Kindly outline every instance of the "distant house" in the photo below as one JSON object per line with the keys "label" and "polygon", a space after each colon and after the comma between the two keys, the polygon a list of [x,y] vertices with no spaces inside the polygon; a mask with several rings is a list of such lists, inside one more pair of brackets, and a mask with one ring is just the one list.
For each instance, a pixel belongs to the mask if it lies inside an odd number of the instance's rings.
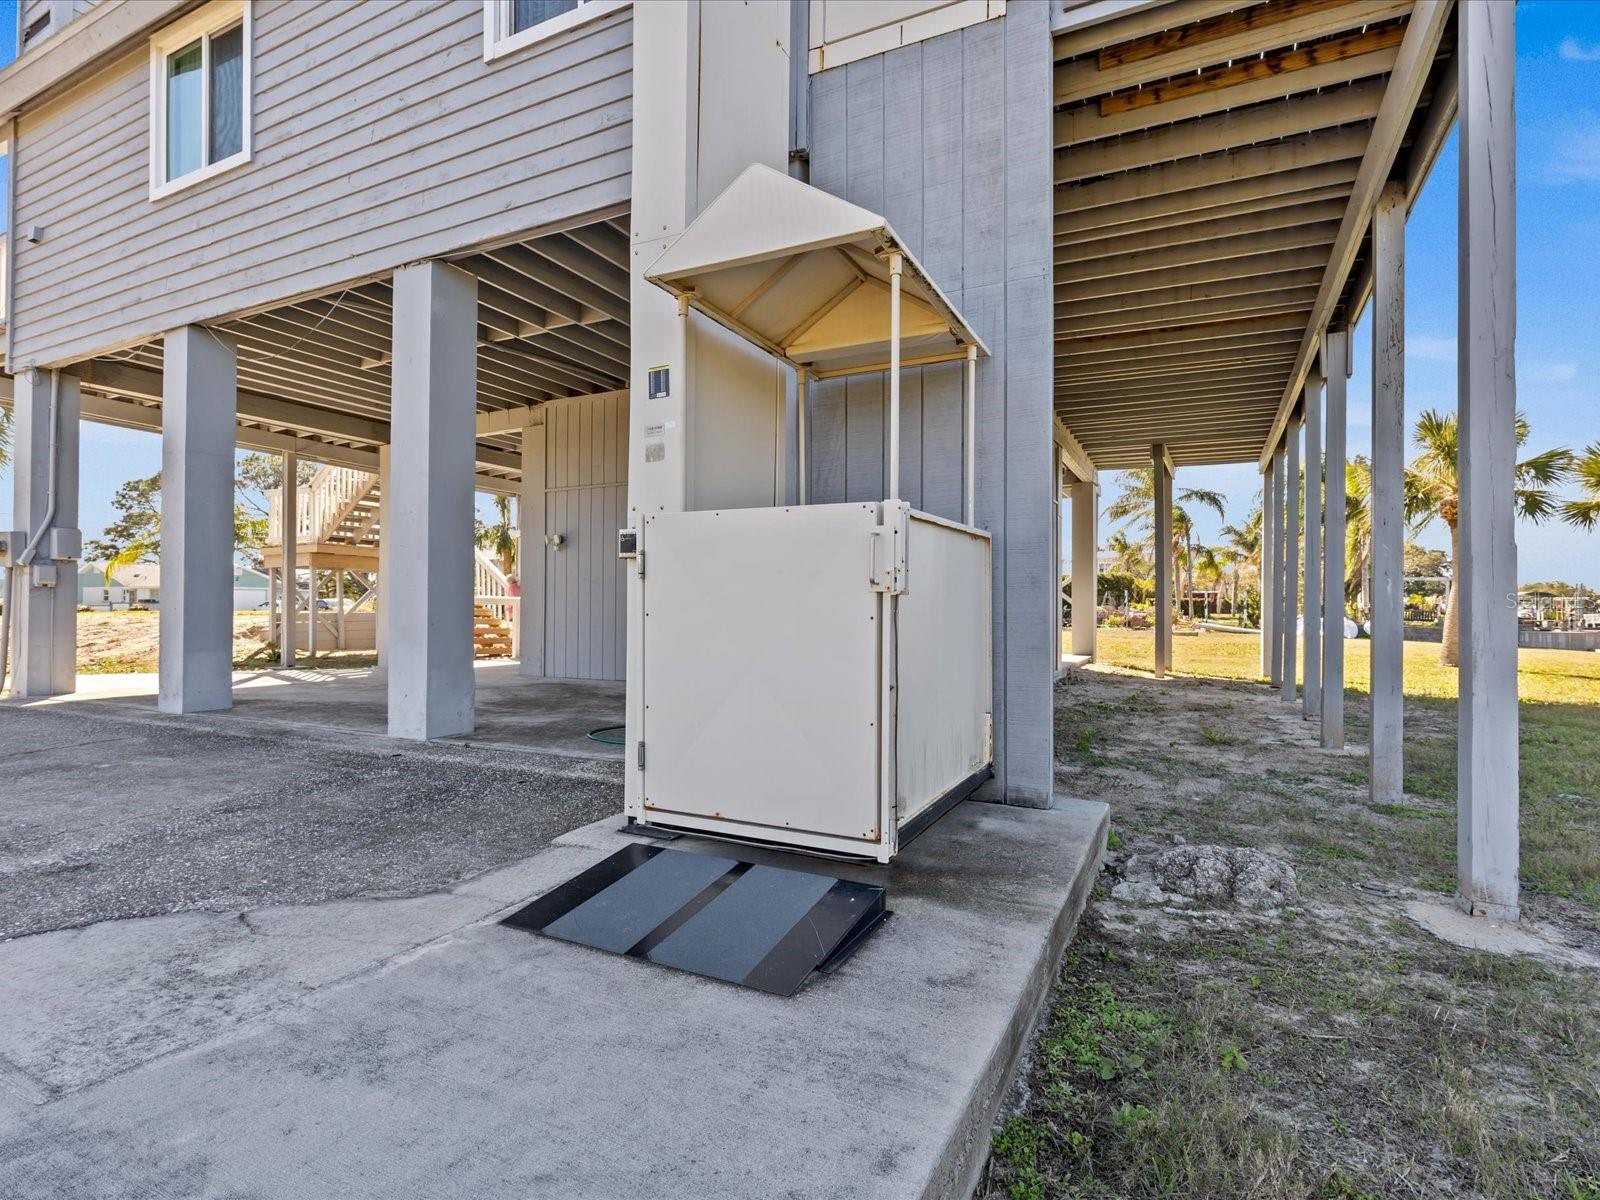
{"label": "distant house", "polygon": [[[104,563],[85,563],[79,568],[77,585],[79,605],[102,610],[125,608],[135,605],[158,606],[160,598],[160,565],[152,563],[132,564],[118,568],[112,574],[111,586],[107,588]],[[235,563],[233,602],[234,610],[247,610],[265,606],[268,598],[268,582],[264,573]]]}

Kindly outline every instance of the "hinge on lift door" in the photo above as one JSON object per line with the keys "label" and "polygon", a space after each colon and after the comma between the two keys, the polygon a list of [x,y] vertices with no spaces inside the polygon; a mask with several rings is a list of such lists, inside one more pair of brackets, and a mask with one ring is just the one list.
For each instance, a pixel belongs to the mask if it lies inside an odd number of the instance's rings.
{"label": "hinge on lift door", "polygon": [[645,767],[645,742],[642,740],[637,743],[637,769],[642,771]]}

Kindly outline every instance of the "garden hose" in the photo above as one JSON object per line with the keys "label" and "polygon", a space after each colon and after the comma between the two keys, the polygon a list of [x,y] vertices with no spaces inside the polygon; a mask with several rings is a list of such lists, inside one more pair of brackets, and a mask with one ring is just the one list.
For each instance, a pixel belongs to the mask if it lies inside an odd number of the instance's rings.
{"label": "garden hose", "polygon": [[625,744],[625,738],[617,737],[601,736],[626,729],[625,725],[618,724],[599,727],[587,733],[588,739],[601,744],[621,746]]}

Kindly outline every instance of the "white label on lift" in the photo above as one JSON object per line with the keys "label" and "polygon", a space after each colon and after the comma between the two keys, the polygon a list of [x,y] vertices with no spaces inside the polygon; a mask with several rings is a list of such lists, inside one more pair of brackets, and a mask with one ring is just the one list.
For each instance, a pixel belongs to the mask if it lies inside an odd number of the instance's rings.
{"label": "white label on lift", "polygon": [[648,441],[645,447],[644,461],[648,463],[661,462],[665,460],[665,441]]}
{"label": "white label on lift", "polygon": [[647,437],[658,438],[664,435],[666,426],[659,423],[646,426],[645,433]]}

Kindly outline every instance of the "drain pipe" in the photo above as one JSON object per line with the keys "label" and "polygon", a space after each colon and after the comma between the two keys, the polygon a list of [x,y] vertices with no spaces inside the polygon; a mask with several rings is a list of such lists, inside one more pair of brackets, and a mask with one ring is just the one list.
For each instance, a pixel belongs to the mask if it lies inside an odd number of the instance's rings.
{"label": "drain pipe", "polygon": [[17,571],[28,571],[36,557],[38,549],[53,524],[58,504],[58,473],[59,371],[52,369],[48,411],[48,457],[46,506],[42,521],[20,554],[13,557],[13,564],[7,568],[5,591],[5,610],[0,621],[0,693],[3,693],[8,666],[10,633],[14,620]]}

